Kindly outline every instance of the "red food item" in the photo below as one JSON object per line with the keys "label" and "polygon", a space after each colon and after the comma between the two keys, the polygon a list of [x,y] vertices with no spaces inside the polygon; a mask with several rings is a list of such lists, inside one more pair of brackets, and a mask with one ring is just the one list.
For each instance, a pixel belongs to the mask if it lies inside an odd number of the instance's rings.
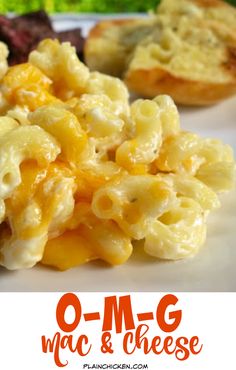
{"label": "red food item", "polygon": [[80,59],[83,59],[83,52],[84,40],[81,34],[81,29],[79,28],[67,31],[59,32],[54,31],[51,21],[46,12],[42,10],[39,11],[25,14],[10,19],[0,14],[0,40],[7,44],[10,52],[8,60],[10,65],[27,62],[28,54],[35,49],[40,41],[46,38],[58,39],[60,42],[68,41],[75,47]]}

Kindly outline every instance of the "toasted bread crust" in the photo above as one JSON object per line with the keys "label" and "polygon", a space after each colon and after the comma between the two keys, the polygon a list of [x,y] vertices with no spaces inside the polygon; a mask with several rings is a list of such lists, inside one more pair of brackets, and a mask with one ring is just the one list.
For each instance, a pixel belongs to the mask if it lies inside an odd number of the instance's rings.
{"label": "toasted bread crust", "polygon": [[152,98],[160,94],[166,94],[171,96],[177,103],[190,106],[205,106],[215,104],[224,99],[228,98],[236,93],[236,81],[231,83],[223,84],[206,83],[199,81],[193,81],[177,77],[172,75],[166,71],[158,68],[148,70],[142,69],[136,70],[132,70],[127,73],[124,81],[130,90],[143,96],[148,98]]}
{"label": "toasted bread crust", "polygon": [[[102,21],[98,23],[90,30],[89,35],[87,40],[95,39],[100,37],[103,36],[104,31],[112,27],[117,26],[122,26],[126,24],[129,24],[137,22],[137,20],[133,18],[129,18],[125,19],[120,19],[108,20]],[[88,47],[88,43],[86,43],[85,46],[86,48],[86,44]]]}
{"label": "toasted bread crust", "polygon": [[195,3],[202,8],[215,7],[228,7],[232,8],[231,7],[229,4],[225,3],[224,3],[220,0],[194,0]]}
{"label": "toasted bread crust", "polygon": [[229,47],[228,50],[228,60],[224,63],[223,68],[227,69],[235,78],[236,80],[236,47]]}

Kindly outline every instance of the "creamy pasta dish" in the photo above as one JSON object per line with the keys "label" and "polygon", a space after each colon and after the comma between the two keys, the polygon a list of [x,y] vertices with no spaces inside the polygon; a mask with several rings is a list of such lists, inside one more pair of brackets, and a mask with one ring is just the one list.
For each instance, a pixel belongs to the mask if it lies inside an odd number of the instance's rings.
{"label": "creamy pasta dish", "polygon": [[169,96],[159,96],[152,100],[139,99],[130,104],[127,89],[120,80],[97,72],[90,72],[86,66],[78,60],[75,50],[69,44],[45,39],[30,55],[27,63],[8,68],[6,64],[7,51],[3,45],[5,60],[0,61],[0,222],[0,264],[11,270],[31,267],[40,262],[63,270],[96,259],[101,259],[113,265],[124,263],[131,256],[134,240],[143,240],[145,252],[157,258],[175,260],[195,255],[206,239],[206,223],[209,212],[220,206],[218,193],[230,190],[234,183],[235,165],[232,148],[218,140],[202,138],[195,134],[181,130],[177,108]]}

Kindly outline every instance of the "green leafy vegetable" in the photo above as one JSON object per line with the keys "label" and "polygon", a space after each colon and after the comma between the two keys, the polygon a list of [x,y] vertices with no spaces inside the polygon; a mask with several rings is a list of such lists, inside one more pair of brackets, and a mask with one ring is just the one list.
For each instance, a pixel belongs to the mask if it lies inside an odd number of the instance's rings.
{"label": "green leafy vegetable", "polygon": [[[151,9],[155,9],[158,4],[160,0],[92,0],[33,0],[29,1],[21,0],[15,0],[8,1],[4,0],[0,0],[0,13],[12,12],[21,13],[28,12],[40,9],[44,9],[50,12],[97,12],[104,13],[141,12],[145,12]],[[231,4],[236,6],[236,0],[226,0]]]}

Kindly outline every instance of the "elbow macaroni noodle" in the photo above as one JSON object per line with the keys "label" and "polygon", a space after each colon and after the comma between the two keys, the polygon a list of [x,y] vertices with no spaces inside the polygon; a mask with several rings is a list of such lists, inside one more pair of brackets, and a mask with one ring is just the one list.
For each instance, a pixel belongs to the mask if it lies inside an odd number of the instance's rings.
{"label": "elbow macaroni noodle", "polygon": [[60,152],[60,147],[54,137],[42,129],[38,126],[19,126],[12,129],[0,138],[0,197],[7,199],[21,182],[21,175],[20,166],[22,162],[28,159],[34,159],[43,166],[45,166],[49,163],[54,161]]}
{"label": "elbow macaroni noodle", "polygon": [[[151,100],[140,99],[129,105],[129,96],[125,85],[118,79],[95,72],[90,72],[87,67],[78,60],[74,49],[70,44],[44,39],[30,55],[29,62],[8,68],[6,62],[7,50],[1,43],[0,77],[1,81],[0,98],[0,264],[9,269],[29,268],[40,262],[63,270],[96,259],[101,259],[112,265],[124,263],[132,253],[134,240],[143,240],[146,253],[159,258],[176,260],[196,254],[206,238],[206,221],[208,213],[220,206],[218,192],[227,191],[233,187],[235,164],[232,149],[218,140],[203,139],[194,134],[180,130],[178,110],[170,97],[163,95]],[[163,42],[168,45],[167,34]]]}
{"label": "elbow macaroni noodle", "polygon": [[6,72],[8,67],[7,62],[8,50],[5,44],[1,42],[0,43],[0,80],[3,77]]}
{"label": "elbow macaroni noodle", "polygon": [[131,106],[131,118],[135,126],[134,130],[135,130],[134,136],[131,140],[124,141],[116,151],[116,162],[122,167],[134,172],[137,165],[145,165],[154,161],[158,155],[158,153],[162,143],[162,131],[160,115],[157,103],[147,100],[136,100]]}

